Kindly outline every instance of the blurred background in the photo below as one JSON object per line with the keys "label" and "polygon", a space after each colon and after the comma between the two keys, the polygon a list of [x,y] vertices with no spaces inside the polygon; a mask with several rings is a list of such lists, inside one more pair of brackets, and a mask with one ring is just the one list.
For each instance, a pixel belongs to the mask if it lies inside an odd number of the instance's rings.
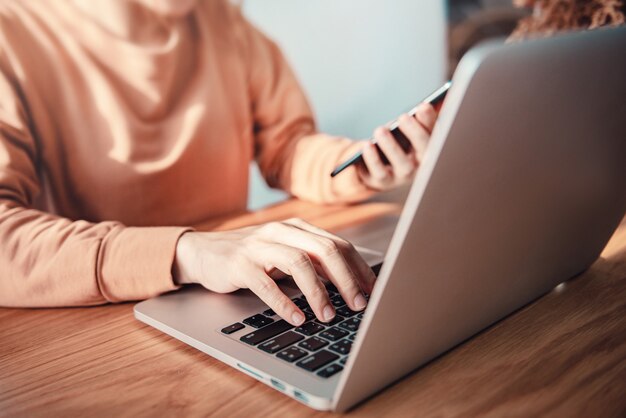
{"label": "blurred background", "polygon": [[[368,138],[375,127],[387,122],[413,107],[417,102],[449,79],[463,54],[472,46],[486,38],[507,36],[512,30],[518,19],[528,12],[511,7],[511,0],[444,0],[426,1],[404,0],[242,0],[244,15],[279,44],[296,73],[308,96],[317,118],[319,130],[360,140]],[[267,187],[256,166],[252,163],[248,204],[250,209],[257,209],[287,198],[285,194]]]}

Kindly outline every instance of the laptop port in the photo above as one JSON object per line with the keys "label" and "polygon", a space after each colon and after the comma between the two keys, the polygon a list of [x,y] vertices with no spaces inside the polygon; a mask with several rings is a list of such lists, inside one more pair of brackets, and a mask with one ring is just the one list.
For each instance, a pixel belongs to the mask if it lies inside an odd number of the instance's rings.
{"label": "laptop port", "polygon": [[278,389],[282,391],[286,391],[286,387],[283,383],[272,378],[273,379],[270,379],[273,386]]}
{"label": "laptop port", "polygon": [[294,395],[296,398],[297,399],[304,403],[308,403],[308,400],[307,396],[300,392],[301,391],[294,390]]}
{"label": "laptop port", "polygon": [[260,380],[263,380],[263,376],[256,372],[245,366],[240,363],[237,363],[238,366],[243,370]]}

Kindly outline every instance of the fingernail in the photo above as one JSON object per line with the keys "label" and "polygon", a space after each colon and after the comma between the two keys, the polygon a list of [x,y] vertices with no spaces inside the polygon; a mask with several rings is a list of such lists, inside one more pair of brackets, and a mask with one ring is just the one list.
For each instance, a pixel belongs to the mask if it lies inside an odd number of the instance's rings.
{"label": "fingernail", "polygon": [[305,318],[304,317],[300,312],[294,312],[292,315],[292,322],[297,325],[301,325],[304,321]]}
{"label": "fingernail", "polygon": [[327,305],[323,310],[323,314],[325,321],[329,322],[334,318],[335,314],[334,309],[329,305]]}
{"label": "fingernail", "polygon": [[365,308],[367,303],[367,302],[364,296],[360,293],[354,298],[354,304],[356,309],[361,310]]}

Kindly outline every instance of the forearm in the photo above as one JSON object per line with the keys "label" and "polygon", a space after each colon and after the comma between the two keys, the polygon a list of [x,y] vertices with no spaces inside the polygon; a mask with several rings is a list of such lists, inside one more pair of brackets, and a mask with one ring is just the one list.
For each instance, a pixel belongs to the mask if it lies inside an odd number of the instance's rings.
{"label": "forearm", "polygon": [[83,221],[72,221],[35,210],[0,203],[0,268],[3,273],[0,279],[0,305],[15,307],[35,307],[91,305],[128,300],[144,299],[176,288],[171,276],[171,269],[177,240],[186,228],[129,228],[115,222],[91,223]]}
{"label": "forearm", "polygon": [[334,137],[323,134],[312,134],[301,138],[294,145],[287,163],[282,168],[281,183],[284,188],[296,197],[320,203],[345,203],[361,201],[371,196],[375,192],[363,184],[354,167],[349,168],[338,176],[331,179],[330,174],[335,167],[350,157],[361,149],[362,144],[345,138]]}

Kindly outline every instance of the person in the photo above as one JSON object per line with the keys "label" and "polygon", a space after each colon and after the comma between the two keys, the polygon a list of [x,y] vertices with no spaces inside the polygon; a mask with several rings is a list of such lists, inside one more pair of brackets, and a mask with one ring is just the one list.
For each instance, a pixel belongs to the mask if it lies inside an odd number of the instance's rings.
{"label": "person", "polygon": [[[0,305],[15,307],[90,305],[148,298],[193,282],[220,293],[248,287],[284,318],[295,325],[305,320],[300,310],[279,289],[271,276],[275,269],[292,275],[320,320],[330,321],[335,313],[317,273],[333,281],[352,310],[362,310],[376,278],[351,245],[335,236],[297,219],[222,232],[197,232],[189,227],[209,218],[245,209],[248,161],[255,158],[270,185],[283,188],[296,197],[319,202],[354,202],[411,180],[438,115],[431,106],[420,106],[415,118],[403,114],[399,125],[415,150],[405,155],[383,126],[373,133],[392,166],[383,165],[372,144],[357,144],[317,132],[306,99],[276,45],[243,18],[238,8],[223,0],[66,0],[57,2],[0,0],[0,269]],[[511,39],[517,40],[571,28],[590,28],[623,23],[624,7],[620,0],[515,0],[518,5],[534,8],[533,16],[521,22]],[[361,147],[366,164],[331,180],[327,172]]]}
{"label": "person", "polygon": [[[8,307],[45,307],[87,305],[143,299],[176,289],[187,283],[198,283],[214,292],[229,292],[248,287],[283,318],[297,326],[305,320],[302,311],[277,287],[273,273],[279,271],[293,276],[319,320],[330,321],[336,314],[317,272],[336,285],[351,310],[363,310],[376,277],[351,244],[298,218],[223,232],[196,232],[192,227],[210,218],[245,210],[249,161],[255,158],[269,185],[282,188],[298,198],[325,203],[354,202],[411,180],[437,117],[432,106],[421,106],[415,117],[401,116],[400,127],[415,149],[406,155],[385,128],[378,128],[373,135],[392,165],[384,165],[372,144],[361,144],[317,132],[309,104],[277,46],[244,18],[238,8],[225,0],[78,0],[46,1],[0,0],[0,271],[0,305]],[[332,179],[328,175],[334,166],[363,147],[365,165]]]}
{"label": "person", "polygon": [[590,30],[607,26],[616,26],[624,24],[626,12],[626,4],[621,0],[513,0],[516,6],[521,7],[532,8],[533,12],[528,18],[522,18],[508,40],[517,41],[532,38],[549,36],[562,31],[573,30]]}

